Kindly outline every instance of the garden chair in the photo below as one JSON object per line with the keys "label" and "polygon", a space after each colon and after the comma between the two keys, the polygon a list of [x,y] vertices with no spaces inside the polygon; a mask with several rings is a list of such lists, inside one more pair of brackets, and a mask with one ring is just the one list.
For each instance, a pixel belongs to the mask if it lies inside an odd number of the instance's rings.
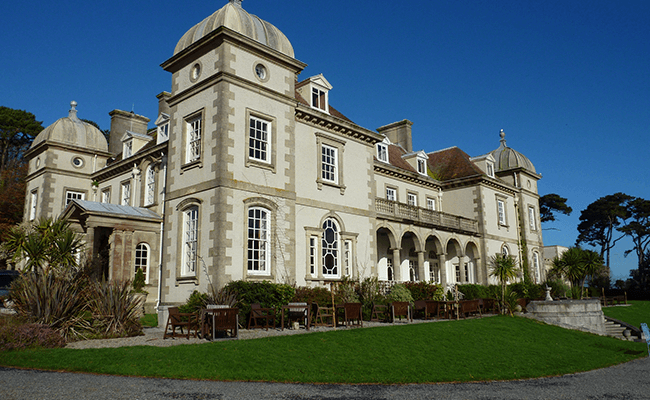
{"label": "garden chair", "polygon": [[362,303],[343,303],[344,313],[344,323],[346,326],[355,325],[363,327]]}
{"label": "garden chair", "polygon": [[[315,310],[314,326],[329,326],[334,327],[335,321],[334,313],[335,307],[322,307],[317,304],[319,303],[312,303]],[[331,322],[326,322],[329,320]]]}
{"label": "garden chair", "polygon": [[[163,339],[170,337],[172,338],[185,336],[189,341],[189,337],[191,330],[194,330],[194,337],[197,337],[197,333],[199,328],[198,313],[180,313],[178,307],[171,307],[167,310],[169,314],[164,333]],[[178,327],[180,331],[180,334],[175,331]],[[183,333],[184,329],[186,329],[187,333]]]}
{"label": "garden chair", "polygon": [[373,301],[372,305],[373,303],[371,314],[371,321],[378,322],[385,322],[389,320],[390,316],[389,306],[385,305],[379,304]]}
{"label": "garden chair", "polygon": [[411,306],[409,302],[391,302],[392,314],[392,321],[395,322],[395,317],[398,316],[401,322],[402,315],[406,317],[407,322],[412,321]]}
{"label": "garden chair", "polygon": [[[262,308],[259,303],[252,303],[251,306],[251,310],[248,325],[248,329],[260,328],[264,328],[268,331],[268,327],[275,327],[275,312],[273,308]],[[257,324],[261,321],[265,322],[263,325]]]}

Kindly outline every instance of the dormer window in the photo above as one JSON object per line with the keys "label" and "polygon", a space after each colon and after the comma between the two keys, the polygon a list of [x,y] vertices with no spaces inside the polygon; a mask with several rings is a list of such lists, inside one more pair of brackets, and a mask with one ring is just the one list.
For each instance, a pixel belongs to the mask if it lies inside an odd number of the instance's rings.
{"label": "dormer window", "polygon": [[493,163],[489,162],[488,162],[486,166],[487,170],[487,175],[492,178],[494,178],[495,177],[494,172],[494,167]]}
{"label": "dormer window", "polygon": [[326,112],[328,111],[327,106],[327,93],[319,88],[313,87],[312,90],[312,107],[322,110]]}
{"label": "dormer window", "polygon": [[389,162],[388,153],[388,148],[386,144],[382,143],[377,143],[376,148],[377,146],[377,159],[380,161],[387,163]]}
{"label": "dormer window", "polygon": [[123,143],[123,159],[125,159],[131,157],[133,153],[133,144],[131,140],[130,140]]}
{"label": "dormer window", "polygon": [[156,144],[159,144],[168,141],[169,137],[169,126],[170,118],[168,114],[164,113],[160,113],[160,114],[156,121],[157,131],[157,139]]}
{"label": "dormer window", "polygon": [[332,85],[328,82],[322,74],[320,74],[309,78],[301,82],[296,85],[296,90],[304,100],[308,104],[313,108],[329,114],[329,92],[332,88]]}
{"label": "dormer window", "polygon": [[425,175],[426,175],[427,171],[426,170],[426,163],[424,159],[420,158],[418,158],[417,161],[417,169],[418,173]]}

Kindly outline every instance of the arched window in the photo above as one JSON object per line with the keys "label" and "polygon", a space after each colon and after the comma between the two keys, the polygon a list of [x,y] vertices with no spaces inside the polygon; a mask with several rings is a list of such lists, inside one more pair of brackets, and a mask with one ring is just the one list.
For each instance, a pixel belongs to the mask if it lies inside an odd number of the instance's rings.
{"label": "arched window", "polygon": [[418,266],[417,261],[413,260],[409,260],[409,280],[413,282],[417,281],[418,280],[417,267]]}
{"label": "arched window", "polygon": [[503,245],[502,250],[502,255],[504,256],[508,256],[509,254],[509,250],[507,246],[505,245]]}
{"label": "arched window", "polygon": [[146,173],[146,187],[145,206],[153,204],[155,200],[155,189],[156,185],[155,176],[155,168],[153,164],[147,168]]}
{"label": "arched window", "polygon": [[196,275],[197,256],[198,244],[198,206],[192,206],[183,211],[183,239],[184,241],[183,248],[182,276],[191,276]]}
{"label": "arched window", "polygon": [[148,244],[144,243],[141,243],[136,246],[135,257],[135,272],[139,267],[143,271],[145,278],[145,282],[149,284],[149,265],[150,249]]}
{"label": "arched window", "polygon": [[539,261],[539,255],[536,251],[533,254],[533,262],[535,277],[535,283],[538,284],[541,282],[541,277]]}
{"label": "arched window", "polygon": [[248,209],[247,258],[247,265],[248,273],[253,274],[266,274],[270,273],[270,234],[269,230],[270,226],[270,214],[269,210],[259,207],[252,207]]}
{"label": "arched window", "polygon": [[392,260],[391,258],[387,258],[387,275],[388,281],[393,281],[394,279],[393,261]]}
{"label": "arched window", "polygon": [[334,219],[329,218],[323,223],[322,246],[322,254],[323,276],[328,277],[337,277],[340,275],[339,268],[339,254],[340,248],[339,229],[338,225]]}

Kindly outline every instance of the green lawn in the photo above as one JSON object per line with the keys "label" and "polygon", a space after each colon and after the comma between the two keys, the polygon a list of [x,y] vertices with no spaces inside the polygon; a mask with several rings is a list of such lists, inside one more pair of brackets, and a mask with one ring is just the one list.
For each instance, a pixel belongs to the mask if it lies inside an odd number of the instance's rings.
{"label": "green lawn", "polygon": [[2,353],[0,365],[43,369],[77,371],[107,374],[194,379],[292,382],[353,383],[413,383],[518,379],[558,375],[605,367],[645,356],[646,348],[644,343],[627,342],[557,327],[518,317],[492,317],[481,319],[345,330],[251,340],[216,342],[199,345],[182,345],[164,348],[142,346],[129,348],[80,350],[66,349],[39,350]]}
{"label": "green lawn", "polygon": [[615,306],[603,307],[603,313],[607,316],[623,321],[640,329],[640,324],[643,322],[650,325],[650,301],[638,301],[630,300],[628,302],[628,306]]}

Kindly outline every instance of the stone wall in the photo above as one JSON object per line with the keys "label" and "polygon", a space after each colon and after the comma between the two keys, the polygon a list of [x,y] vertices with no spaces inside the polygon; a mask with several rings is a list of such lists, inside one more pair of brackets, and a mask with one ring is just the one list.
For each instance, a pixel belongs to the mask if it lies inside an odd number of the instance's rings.
{"label": "stone wall", "polygon": [[528,312],[525,316],[544,322],[570,329],[574,329],[594,333],[601,335],[605,335],[604,315],[602,311],[599,299],[589,299],[587,300],[536,301],[532,301],[527,307]]}

